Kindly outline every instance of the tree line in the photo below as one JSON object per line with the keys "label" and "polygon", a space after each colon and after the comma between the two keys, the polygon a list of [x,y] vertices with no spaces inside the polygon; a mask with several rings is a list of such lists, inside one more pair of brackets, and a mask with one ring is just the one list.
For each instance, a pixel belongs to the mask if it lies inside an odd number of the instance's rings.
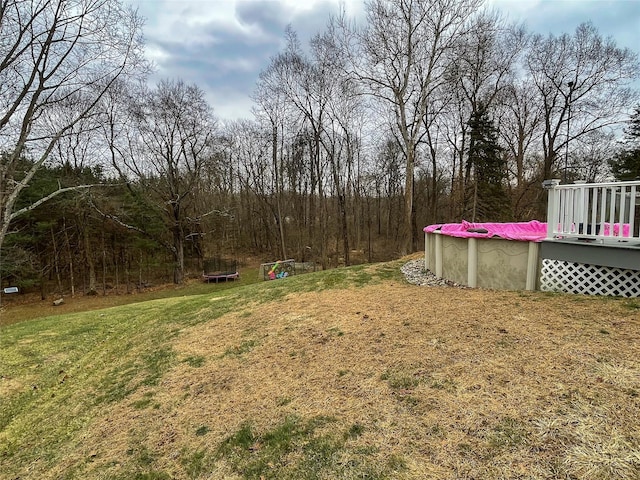
{"label": "tree line", "polygon": [[478,0],[372,0],[365,3],[366,17],[360,24],[342,12],[328,19],[326,27],[303,46],[293,28],[286,29],[283,49],[271,58],[258,77],[253,94],[253,119],[219,120],[201,88],[178,79],[149,84],[139,14],[116,0],[0,0],[0,272],[4,284],[51,285],[58,291],[129,291],[155,277],[182,283],[188,274],[201,272],[207,257],[253,255],[270,260],[290,258],[318,263],[322,268],[394,257],[420,248],[422,226],[445,221],[511,221],[544,219],[545,197],[540,185],[545,178],[596,181],[633,170],[634,147],[619,143],[616,132],[629,120],[639,100],[633,82],[640,77],[639,55],[602,36],[590,22],[562,35],[539,35],[509,22]]}

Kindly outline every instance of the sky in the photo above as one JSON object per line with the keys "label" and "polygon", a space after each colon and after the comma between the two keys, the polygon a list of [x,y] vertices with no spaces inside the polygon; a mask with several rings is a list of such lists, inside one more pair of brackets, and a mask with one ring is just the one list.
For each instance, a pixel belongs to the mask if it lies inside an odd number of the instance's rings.
{"label": "sky", "polygon": [[[145,18],[145,35],[147,56],[155,65],[155,71],[151,78],[152,82],[162,78],[181,79],[188,83],[195,83],[204,91],[217,116],[222,119],[251,118],[251,95],[260,72],[284,46],[284,30],[290,24],[303,44],[315,34],[323,31],[329,16],[343,5],[349,16],[362,17],[364,0],[125,0]],[[502,12],[509,21],[524,23],[530,32],[545,34],[572,33],[579,24],[590,20],[604,37],[612,36],[619,47],[626,47],[640,54],[640,0],[486,0],[487,4]]]}

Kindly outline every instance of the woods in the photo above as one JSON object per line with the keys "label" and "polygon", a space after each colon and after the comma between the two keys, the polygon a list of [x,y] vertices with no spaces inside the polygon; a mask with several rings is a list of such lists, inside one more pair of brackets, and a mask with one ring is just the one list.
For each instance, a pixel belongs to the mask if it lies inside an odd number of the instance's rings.
{"label": "woods", "polygon": [[[0,0],[0,270],[2,284],[59,292],[122,293],[150,282],[180,282],[201,272],[204,260],[214,256],[309,260],[324,268],[393,258],[421,248],[421,227],[435,222],[544,220],[545,198],[540,184],[545,178],[598,181],[613,175],[627,177],[638,167],[629,163],[637,154],[637,124],[638,92],[633,83],[640,78],[639,54],[619,47],[588,22],[559,36],[530,32],[489,9],[479,0],[371,0],[365,4],[366,17],[359,22],[341,13],[327,20],[326,28],[304,45],[292,27],[283,32],[283,48],[266,63],[252,90],[253,119],[218,119],[201,86],[167,78],[153,85],[146,80],[150,67],[143,57],[142,22],[137,13],[116,0]],[[627,123],[631,134],[626,145],[617,141]]]}

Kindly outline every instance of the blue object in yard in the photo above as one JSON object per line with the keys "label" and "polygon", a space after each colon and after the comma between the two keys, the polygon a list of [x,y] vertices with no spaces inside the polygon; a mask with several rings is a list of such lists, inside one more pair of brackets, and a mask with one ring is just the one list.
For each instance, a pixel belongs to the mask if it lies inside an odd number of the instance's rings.
{"label": "blue object in yard", "polygon": [[19,291],[18,287],[17,287],[13,286],[15,287],[7,287],[3,289],[3,292],[6,294],[11,294],[18,293]]}

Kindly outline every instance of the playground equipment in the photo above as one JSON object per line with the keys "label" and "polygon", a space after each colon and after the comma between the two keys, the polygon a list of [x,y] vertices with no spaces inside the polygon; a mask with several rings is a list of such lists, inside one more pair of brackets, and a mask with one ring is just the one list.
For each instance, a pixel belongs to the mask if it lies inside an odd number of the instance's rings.
{"label": "playground equipment", "polygon": [[237,267],[237,261],[233,260],[224,259],[220,257],[215,257],[204,262],[203,280],[209,283],[213,281],[216,283],[223,281],[235,280],[239,278],[239,273]]}

